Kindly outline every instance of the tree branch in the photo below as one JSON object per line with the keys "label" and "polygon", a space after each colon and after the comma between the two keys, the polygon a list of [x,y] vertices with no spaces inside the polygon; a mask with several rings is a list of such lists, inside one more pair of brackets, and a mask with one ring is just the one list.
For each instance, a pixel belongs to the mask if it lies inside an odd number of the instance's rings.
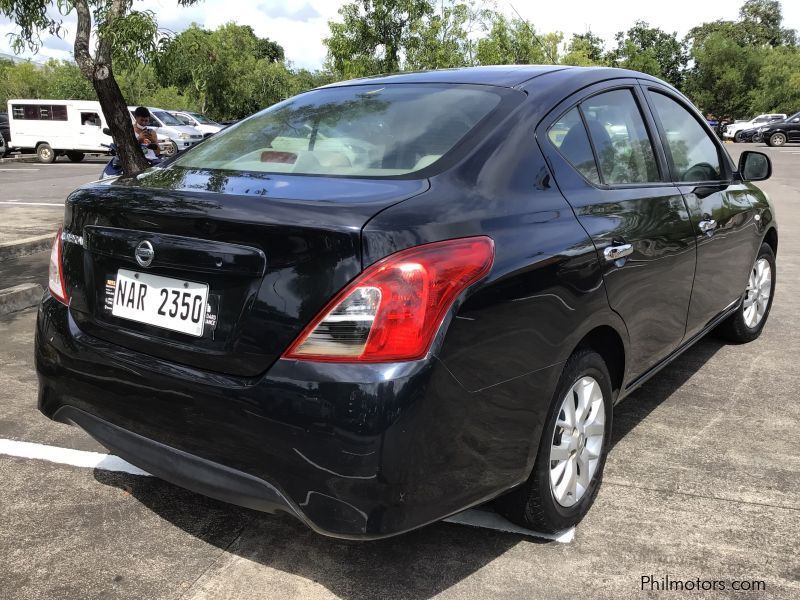
{"label": "tree branch", "polygon": [[81,71],[87,78],[92,79],[94,72],[94,61],[91,55],[90,48],[90,41],[92,24],[91,15],[87,0],[73,0],[73,4],[75,8],[77,16],[77,26],[74,47],[74,57]]}
{"label": "tree branch", "polygon": [[[98,43],[97,60],[98,64],[110,65],[112,60],[113,45],[112,42],[112,36],[106,35],[101,37]],[[110,8],[107,13],[106,20],[104,26],[110,28],[116,19],[123,16],[125,11],[125,2],[122,0],[112,0]]]}

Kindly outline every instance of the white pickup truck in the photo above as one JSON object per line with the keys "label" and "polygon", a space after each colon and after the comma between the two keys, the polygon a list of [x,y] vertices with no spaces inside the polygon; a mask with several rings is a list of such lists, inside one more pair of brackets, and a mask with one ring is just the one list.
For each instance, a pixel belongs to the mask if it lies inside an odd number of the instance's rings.
{"label": "white pickup truck", "polygon": [[765,114],[759,115],[748,121],[738,121],[727,126],[722,134],[725,139],[732,139],[735,141],[739,141],[736,137],[737,133],[769,123],[786,119],[787,115],[774,113],[776,114]]}

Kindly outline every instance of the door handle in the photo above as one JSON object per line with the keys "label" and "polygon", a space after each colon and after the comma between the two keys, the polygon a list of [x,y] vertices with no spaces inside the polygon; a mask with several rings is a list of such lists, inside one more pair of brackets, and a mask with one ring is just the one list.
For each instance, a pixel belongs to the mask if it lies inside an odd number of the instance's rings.
{"label": "door handle", "polygon": [[627,243],[623,244],[609,246],[604,249],[604,258],[608,261],[615,261],[621,258],[623,258],[633,253],[633,248],[632,244]]}
{"label": "door handle", "polygon": [[716,229],[717,225],[716,220],[712,219],[704,219],[697,224],[699,228],[702,233],[707,233],[712,232]]}

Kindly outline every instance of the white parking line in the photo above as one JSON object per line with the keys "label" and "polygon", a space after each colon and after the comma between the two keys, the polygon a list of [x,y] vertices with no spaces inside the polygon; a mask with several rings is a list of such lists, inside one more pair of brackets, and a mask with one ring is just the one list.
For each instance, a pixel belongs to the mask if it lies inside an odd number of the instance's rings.
{"label": "white parking line", "polygon": [[28,202],[16,200],[11,200],[7,201],[0,201],[0,205],[8,205],[31,206],[51,206],[64,208],[64,203],[58,203],[36,202]]}
{"label": "white parking line", "polygon": [[146,472],[116,456],[94,452],[76,450],[27,442],[4,439],[0,439],[0,454],[17,457],[43,460],[55,463],[87,468],[96,468],[111,471],[122,472],[137,475],[150,476]]}
{"label": "white parking line", "polygon": [[[15,457],[42,460],[54,463],[86,468],[93,468],[142,476],[151,476],[150,474],[116,456],[94,452],[76,450],[35,443],[4,439],[0,439],[0,454]],[[484,528],[551,540],[561,543],[570,543],[574,538],[575,528],[554,534],[540,533],[523,528],[511,523],[496,513],[485,509],[471,509],[444,519],[446,522]]]}
{"label": "white parking line", "polygon": [[38,168],[0,168],[0,171],[15,171],[19,172],[20,171],[24,172],[31,171],[37,171],[40,169]]}

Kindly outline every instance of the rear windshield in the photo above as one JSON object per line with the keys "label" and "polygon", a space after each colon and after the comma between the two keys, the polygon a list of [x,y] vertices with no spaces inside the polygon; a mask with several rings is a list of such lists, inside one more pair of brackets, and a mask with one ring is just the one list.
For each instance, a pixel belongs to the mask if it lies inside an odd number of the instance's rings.
{"label": "rear windshield", "polygon": [[306,93],[275,105],[216,135],[178,159],[174,164],[180,167],[313,175],[386,176],[404,175],[420,170],[437,161],[498,105],[502,96],[494,89],[463,86],[417,85],[403,84],[327,88]]}

